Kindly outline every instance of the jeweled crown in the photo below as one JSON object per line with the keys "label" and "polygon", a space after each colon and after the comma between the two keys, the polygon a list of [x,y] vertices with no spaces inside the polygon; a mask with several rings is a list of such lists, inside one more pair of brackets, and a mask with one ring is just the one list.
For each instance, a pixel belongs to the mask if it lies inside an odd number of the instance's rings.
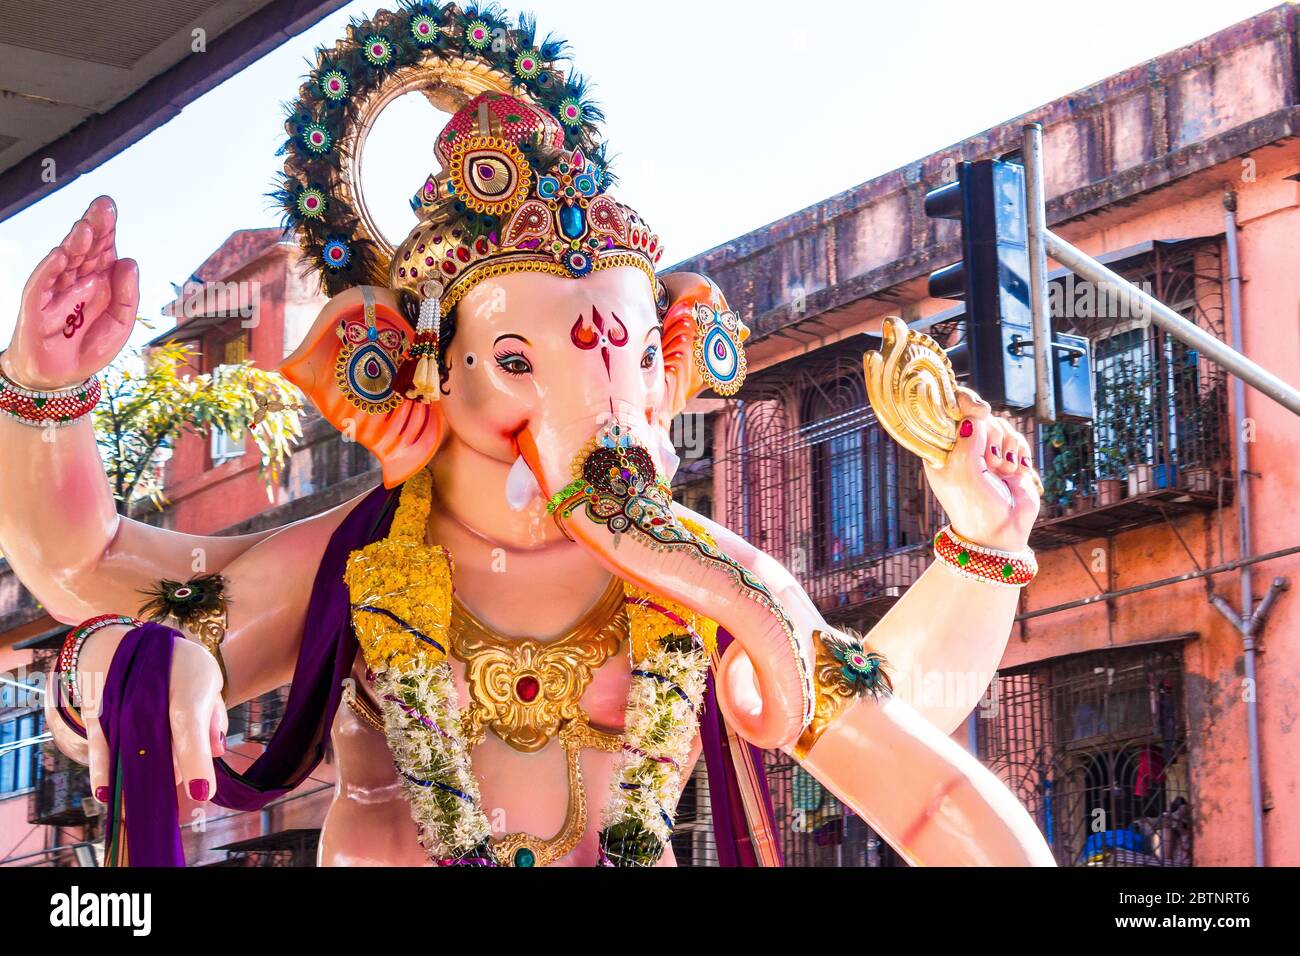
{"label": "jeweled crown", "polygon": [[[663,250],[658,236],[630,209],[607,194],[612,181],[598,127],[604,113],[588,98],[585,78],[561,65],[567,58],[564,41],[538,35],[531,16],[510,23],[495,4],[471,3],[467,7],[416,0],[351,24],[344,40],[318,51],[316,65],[289,111],[284,175],[276,195],[298,236],[307,261],[317,268],[331,297],[355,286],[389,286],[414,327],[414,336],[387,350],[372,341],[349,348],[350,336],[378,333],[371,304],[364,327],[340,327],[339,386],[379,411],[402,399],[437,402],[441,389],[443,324],[448,313],[481,280],[514,272],[541,272],[574,279],[616,265],[642,270],[661,312],[668,308],[665,286],[654,275]],[[410,92],[420,92],[437,108],[453,115],[434,143],[441,170],[428,177],[412,202],[419,223],[397,247],[385,238],[367,204],[359,171],[368,133],[386,106]],[[743,354],[734,363],[729,351],[719,360],[732,363],[743,380]],[[698,361],[713,355],[696,349]]]}
{"label": "jeweled crown", "polygon": [[[466,6],[415,0],[350,25],[345,39],[318,51],[315,68],[301,87],[286,124],[285,173],[275,195],[331,296],[356,285],[391,285],[412,320],[435,299],[443,316],[481,279],[511,271],[539,271],[574,277],[612,265],[635,265],[653,279],[661,242],[635,213],[606,194],[611,181],[598,126],[604,114],[588,95],[586,79],[566,67],[566,42],[538,34],[531,16],[510,22],[495,4],[474,2]],[[434,145],[440,171],[429,176],[413,202],[420,221],[398,247],[385,238],[367,204],[359,172],[367,135],[381,112],[397,98],[420,91],[436,108],[453,114]]]}
{"label": "jeweled crown", "polygon": [[630,265],[645,271],[653,287],[654,269],[663,252],[659,238],[630,208],[617,202],[605,191],[606,171],[579,146],[566,146],[563,120],[514,96],[484,91],[458,110],[437,138],[436,151],[443,169],[428,178],[411,202],[421,221],[392,256],[390,286],[420,299],[437,298],[445,315],[482,279],[511,272],[542,272],[575,278],[612,266]]}

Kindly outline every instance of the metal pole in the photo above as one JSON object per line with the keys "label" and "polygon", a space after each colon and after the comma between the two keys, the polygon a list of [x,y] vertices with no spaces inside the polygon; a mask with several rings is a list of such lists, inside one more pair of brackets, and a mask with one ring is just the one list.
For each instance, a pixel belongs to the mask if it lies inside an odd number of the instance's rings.
{"label": "metal pole", "polygon": [[24,692],[43,695],[45,691],[44,687],[39,686],[28,683],[15,680],[6,675],[0,674],[0,685],[10,686]]}
{"label": "metal pole", "polygon": [[[1265,866],[1265,848],[1262,799],[1262,775],[1258,723],[1258,692],[1255,629],[1252,625],[1253,611],[1253,582],[1250,564],[1242,567],[1240,580],[1241,594],[1240,619],[1244,626],[1240,630],[1243,644],[1244,674],[1250,692],[1246,697],[1249,774],[1251,796],[1254,861],[1256,866]],[[1250,558],[1253,547],[1252,530],[1251,490],[1249,480],[1249,449],[1243,425],[1246,414],[1246,396],[1241,377],[1234,377],[1232,383],[1234,412],[1232,430],[1235,446],[1237,474],[1237,512],[1239,531],[1239,553],[1242,558]],[[1229,278],[1230,325],[1233,347],[1244,351],[1239,254],[1235,216],[1236,194],[1229,189],[1224,196],[1224,216]]]}
{"label": "metal pole", "polygon": [[1042,127],[1034,122],[1023,127],[1022,153],[1027,213],[1027,240],[1029,267],[1029,302],[1031,310],[1036,384],[1035,415],[1039,422],[1056,422],[1053,337],[1046,278],[1047,266],[1045,196],[1043,178]]}
{"label": "metal pole", "polygon": [[2,745],[0,745],[0,757],[16,751],[40,745],[52,740],[52,736],[49,732],[34,737],[26,738]]}
{"label": "metal pole", "polygon": [[1048,255],[1070,270],[1090,281],[1111,285],[1132,314],[1149,316],[1152,322],[1173,336],[1196,349],[1204,356],[1294,413],[1300,416],[1300,391],[1240,353],[1048,230],[1045,235]]}
{"label": "metal pole", "polygon": [[746,403],[743,399],[738,404],[738,415],[739,419],[737,439],[739,464],[739,488],[731,489],[731,493],[739,496],[741,504],[741,532],[746,541],[750,539],[750,521],[745,452],[746,448]]}
{"label": "metal pole", "polygon": [[1231,571],[1243,567],[1300,553],[1300,545],[1291,547],[1244,559],[1237,559],[1216,566],[1126,588],[1094,594],[1087,597],[1044,608],[1037,609],[1017,614],[1013,621],[1019,622],[1068,610],[1088,606],[1112,599],[1131,595]]}

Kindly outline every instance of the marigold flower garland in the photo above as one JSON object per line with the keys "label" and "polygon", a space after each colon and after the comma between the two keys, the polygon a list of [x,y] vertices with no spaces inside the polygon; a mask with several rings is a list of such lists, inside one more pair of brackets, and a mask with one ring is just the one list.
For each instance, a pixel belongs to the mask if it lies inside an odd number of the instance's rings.
{"label": "marigold flower garland", "polygon": [[492,829],[483,811],[463,735],[452,669],[447,656],[451,601],[451,560],[445,549],[424,544],[432,477],[424,470],[407,482],[388,537],[351,554],[344,578],[351,596],[353,622],[383,719],[385,735],[424,849],[439,864],[493,864],[488,841]]}
{"label": "marigold flower garland", "polygon": [[[351,596],[353,622],[383,718],[385,735],[425,851],[439,865],[499,865],[491,846],[491,826],[484,812],[462,724],[452,669],[447,657],[451,617],[452,561],[446,549],[424,543],[431,498],[431,477],[426,469],[405,483],[389,536],[351,554],[344,578]],[[696,732],[717,625],[674,603],[629,585],[626,590],[633,679],[626,711],[623,753],[602,822],[600,864],[607,866],[644,866],[656,864],[672,835],[675,803]]]}

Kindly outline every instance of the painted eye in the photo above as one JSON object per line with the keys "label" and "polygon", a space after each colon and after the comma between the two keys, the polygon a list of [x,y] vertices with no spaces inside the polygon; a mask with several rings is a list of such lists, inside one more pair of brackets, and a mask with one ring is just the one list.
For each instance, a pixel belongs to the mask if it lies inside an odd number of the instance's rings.
{"label": "painted eye", "polygon": [[658,346],[651,345],[646,350],[643,355],[639,366],[646,371],[654,367],[655,361],[658,354]]}
{"label": "painted eye", "polygon": [[498,366],[509,375],[522,376],[532,372],[532,366],[524,356],[518,353],[509,353],[495,356]]}

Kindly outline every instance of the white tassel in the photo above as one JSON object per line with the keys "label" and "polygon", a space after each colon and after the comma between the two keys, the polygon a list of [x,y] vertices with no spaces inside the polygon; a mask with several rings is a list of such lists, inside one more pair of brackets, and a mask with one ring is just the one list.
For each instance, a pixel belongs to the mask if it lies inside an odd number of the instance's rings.
{"label": "white tassel", "polygon": [[435,293],[422,298],[418,317],[414,349],[420,350],[412,378],[411,387],[407,389],[406,397],[417,401],[428,402],[440,400],[440,370],[436,355],[437,343],[437,328],[440,317],[440,297]]}

